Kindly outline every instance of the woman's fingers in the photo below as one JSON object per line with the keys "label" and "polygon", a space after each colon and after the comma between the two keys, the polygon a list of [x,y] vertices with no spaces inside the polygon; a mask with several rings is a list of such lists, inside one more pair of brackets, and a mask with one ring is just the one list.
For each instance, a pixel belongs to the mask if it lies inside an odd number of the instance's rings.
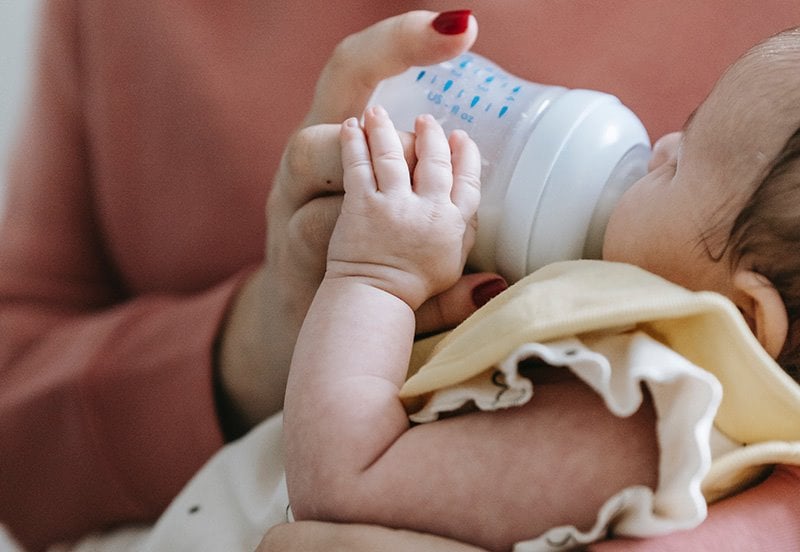
{"label": "woman's fingers", "polygon": [[341,121],[351,116],[359,116],[376,86],[381,80],[400,73],[412,66],[433,64],[450,59],[467,50],[473,43],[477,35],[477,21],[469,15],[469,23],[463,32],[455,34],[444,34],[434,29],[432,23],[438,14],[430,11],[412,11],[381,21],[360,32],[349,36],[336,47],[332,57],[323,70],[317,85],[316,94],[304,126]]}
{"label": "woman's fingers", "polygon": [[[353,116],[360,116],[376,85],[383,79],[399,73],[414,65],[428,65],[450,59],[465,51],[473,44],[477,34],[477,21],[470,15],[466,28],[436,30],[432,24],[439,14],[428,11],[412,11],[381,21],[360,32],[349,36],[338,45],[318,80],[315,97],[302,129],[293,136],[284,157],[280,175],[274,187],[281,188],[281,200],[296,208],[318,197],[342,192],[342,171],[339,138],[339,122]],[[401,139],[407,164],[413,169],[415,162],[412,137],[401,132]]]}
{"label": "woman's fingers", "polygon": [[[281,196],[296,208],[314,199],[328,195],[343,193],[343,173],[340,140],[341,124],[321,124],[304,128],[297,132],[290,142],[284,155],[282,171],[279,175],[287,177],[276,179],[275,186],[282,186]],[[399,137],[402,146],[406,164],[413,168],[416,163],[414,148],[414,137],[410,133],[400,132]]]}
{"label": "woman's fingers", "polygon": [[[320,124],[301,129],[292,136],[284,153],[281,170],[289,175],[294,185],[286,188],[285,193],[293,198],[297,198],[297,203],[303,203],[310,198],[326,192],[330,193],[341,192],[342,170],[340,143],[340,124]],[[313,192],[307,191],[304,185],[296,186],[301,183],[315,183]]]}
{"label": "woman's fingers", "polygon": [[372,525],[345,524],[311,521],[296,521],[296,522],[277,525],[268,530],[255,552],[371,552],[378,550],[385,552],[414,552],[418,551],[433,552],[482,552],[482,549],[433,535]]}
{"label": "woman's fingers", "polygon": [[417,325],[416,330],[418,334],[443,331],[455,327],[492,298],[507,288],[507,283],[498,275],[490,273],[465,274],[450,288],[439,294],[428,299],[415,313]]}

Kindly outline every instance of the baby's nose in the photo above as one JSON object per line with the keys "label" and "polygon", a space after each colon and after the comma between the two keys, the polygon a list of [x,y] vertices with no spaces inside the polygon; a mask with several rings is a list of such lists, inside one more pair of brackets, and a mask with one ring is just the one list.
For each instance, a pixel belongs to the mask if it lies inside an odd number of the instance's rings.
{"label": "baby's nose", "polygon": [[673,158],[677,153],[682,137],[683,133],[679,131],[670,133],[663,136],[654,144],[652,156],[648,164],[648,170],[651,171]]}

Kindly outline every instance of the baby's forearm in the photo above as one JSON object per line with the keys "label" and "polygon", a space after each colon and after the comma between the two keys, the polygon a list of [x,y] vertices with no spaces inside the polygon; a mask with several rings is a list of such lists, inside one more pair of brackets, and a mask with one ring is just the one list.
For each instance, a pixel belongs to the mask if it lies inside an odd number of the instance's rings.
{"label": "baby's forearm", "polygon": [[[632,485],[644,485],[654,488],[657,481],[658,451],[654,434],[654,413],[648,399],[635,415],[622,419],[609,412],[599,395],[574,377],[561,381],[537,385],[535,399],[520,407],[490,412],[473,412],[403,430],[372,463],[354,474],[350,467],[337,487],[335,479],[343,476],[344,466],[332,465],[340,459],[331,457],[325,472],[297,473],[289,480],[293,512],[300,505],[300,517],[343,522],[356,522],[410,529],[445,536],[493,550],[509,550],[514,542],[530,539],[555,526],[575,525],[585,531],[593,524],[600,506],[617,491]],[[327,454],[311,440],[304,443],[319,455]],[[291,485],[304,486],[304,497],[294,493]],[[326,457],[320,457],[319,466],[327,465]],[[311,437],[305,437],[335,439],[335,435]]]}
{"label": "baby's forearm", "polygon": [[398,396],[399,388],[405,379],[414,333],[414,313],[407,304],[393,295],[360,280],[348,277],[323,280],[300,331],[292,362],[285,404],[285,429],[287,445],[287,477],[293,509],[298,517],[317,517],[317,508],[325,508],[326,497],[345,497],[348,493],[337,490],[356,491],[363,483],[359,478],[409,427],[409,422]]}

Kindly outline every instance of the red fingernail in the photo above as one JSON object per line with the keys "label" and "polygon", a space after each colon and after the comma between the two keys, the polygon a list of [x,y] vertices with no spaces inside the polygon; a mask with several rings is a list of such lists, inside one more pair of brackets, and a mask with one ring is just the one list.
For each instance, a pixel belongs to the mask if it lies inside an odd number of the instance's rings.
{"label": "red fingernail", "polygon": [[482,283],[472,290],[472,301],[476,307],[481,307],[490,301],[489,300],[496,296],[509,287],[503,278],[496,278]]}
{"label": "red fingernail", "polygon": [[434,20],[432,24],[433,28],[438,32],[445,35],[456,35],[465,32],[468,27],[471,10],[455,10],[440,13]]}

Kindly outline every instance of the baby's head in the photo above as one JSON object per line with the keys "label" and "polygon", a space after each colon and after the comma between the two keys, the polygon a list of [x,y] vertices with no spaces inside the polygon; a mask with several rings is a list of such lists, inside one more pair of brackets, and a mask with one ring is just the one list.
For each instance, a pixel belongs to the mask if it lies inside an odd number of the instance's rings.
{"label": "baby's head", "polygon": [[800,27],[775,36],[756,46],[729,68],[680,133],[669,134],[656,143],[649,173],[623,195],[609,222],[604,241],[604,259],[635,264],[691,289],[716,291],[729,297],[739,307],[764,348],[796,379],[800,382]]}

